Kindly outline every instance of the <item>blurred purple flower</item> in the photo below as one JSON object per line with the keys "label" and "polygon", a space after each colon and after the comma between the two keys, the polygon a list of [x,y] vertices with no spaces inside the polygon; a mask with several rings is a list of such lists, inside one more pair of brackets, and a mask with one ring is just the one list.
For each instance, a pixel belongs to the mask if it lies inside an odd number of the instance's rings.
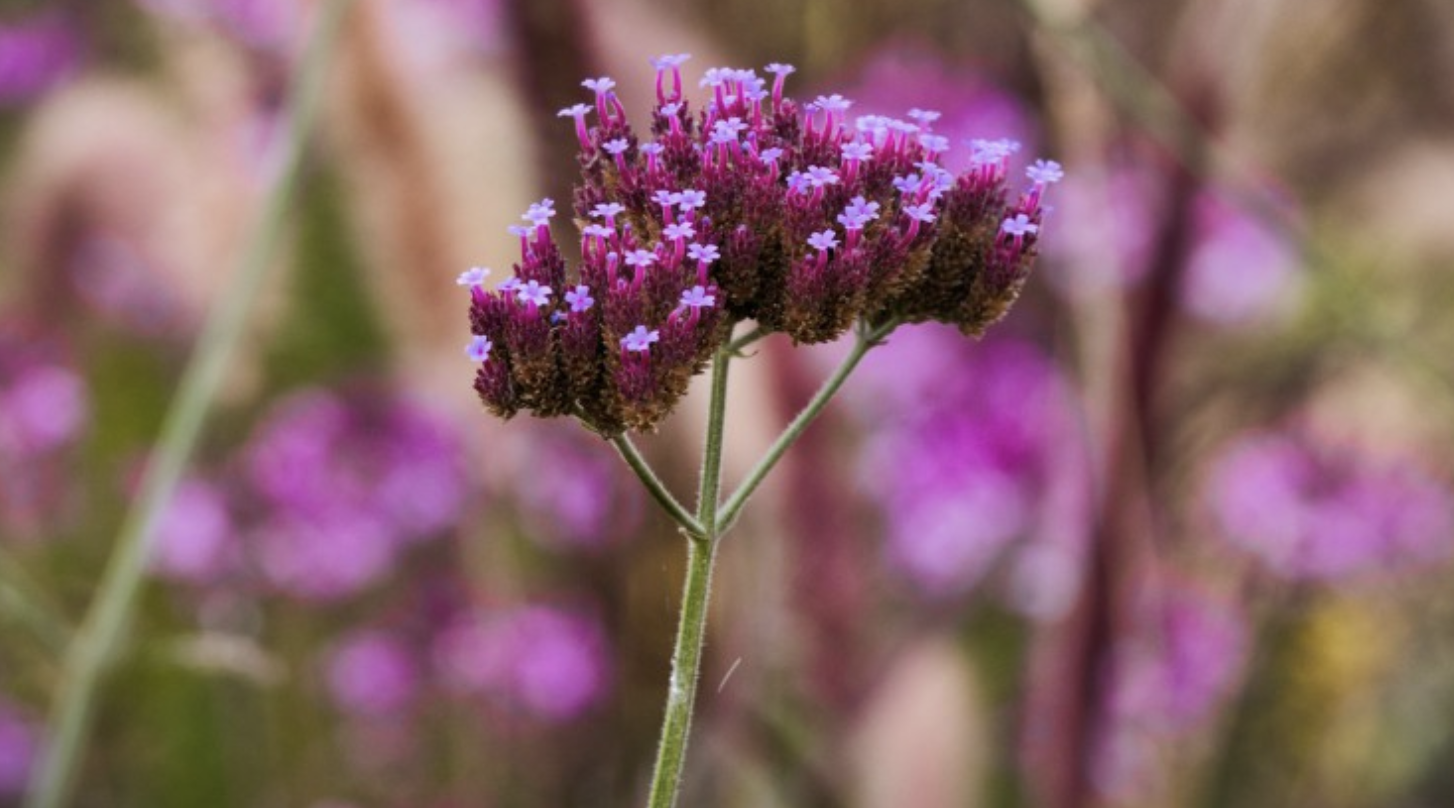
{"label": "blurred purple flower", "polygon": [[72,482],[64,467],[66,458],[88,424],[89,412],[86,387],[81,377],[55,356],[55,352],[43,338],[7,330],[0,332],[0,523],[23,535],[34,535],[46,519],[60,513]]}
{"label": "blurred purple flower", "polygon": [[604,698],[609,687],[610,674],[607,642],[604,631],[596,621],[580,614],[546,606],[525,606],[457,624],[442,634],[436,642],[435,656],[442,680],[457,692],[486,696],[550,722],[564,722],[577,718]]}
{"label": "blurred purple flower", "polygon": [[[894,566],[932,597],[952,595],[974,587],[1017,539],[1036,536],[1075,548],[1074,519],[1057,519],[1051,508],[1084,508],[1083,468],[1070,391],[1052,362],[1031,344],[996,338],[969,347],[952,332],[925,325],[896,333],[889,345],[868,357],[853,396],[862,400],[873,436],[863,455],[859,478],[884,509],[887,526],[887,554]],[[1027,589],[1054,582],[1053,570],[1026,568],[1014,596],[1028,608],[1045,610],[1066,598]],[[1073,584],[1078,578],[1057,577]]]}
{"label": "blurred purple flower", "polygon": [[1048,258],[1046,276],[1056,290],[1068,296],[1109,292],[1135,285],[1147,275],[1158,224],[1156,211],[1160,209],[1163,192],[1155,177],[1143,168],[1116,166],[1080,167],[1060,184],[1055,219],[1060,235],[1043,243]]}
{"label": "blurred purple flower", "polygon": [[346,636],[333,647],[325,663],[328,690],[336,707],[344,712],[360,718],[383,718],[399,714],[413,703],[419,688],[419,675],[412,652],[400,640],[378,630],[360,630]]}
{"label": "blurred purple flower", "polygon": [[1195,200],[1192,216],[1196,238],[1188,261],[1181,291],[1182,306],[1193,316],[1216,325],[1237,326],[1264,320],[1289,309],[1296,301],[1300,292],[1301,268],[1299,256],[1291,240],[1248,210],[1219,194],[1204,191]]}
{"label": "blurred purple flower", "polygon": [[1318,445],[1309,436],[1290,434],[1256,434],[1240,439],[1222,453],[1214,465],[1205,494],[1221,534],[1234,546],[1251,554],[1275,574],[1293,580],[1336,580],[1371,569],[1415,565],[1440,560],[1448,554],[1454,507],[1448,488],[1407,460],[1380,460],[1354,451]]}
{"label": "blurred purple flower", "polygon": [[84,45],[80,32],[61,14],[46,11],[33,14],[28,18],[0,24],[0,106],[19,104],[33,99],[54,88],[78,71],[84,54]]}
{"label": "blurred purple flower", "polygon": [[1128,796],[1146,790],[1154,781],[1157,749],[1169,740],[1189,734],[1210,720],[1241,680],[1248,655],[1249,639],[1246,624],[1231,605],[1190,585],[1164,586],[1137,612],[1145,621],[1117,652],[1114,681],[1103,716],[1102,741],[1096,749],[1096,787],[1106,796]]}
{"label": "blurred purple flower", "polygon": [[631,533],[639,522],[638,498],[624,489],[617,459],[602,451],[579,431],[542,428],[529,433],[527,441],[520,441],[528,453],[519,464],[544,484],[512,486],[506,494],[514,497],[525,529],[530,538],[552,548],[580,550],[598,548]]}
{"label": "blurred purple flower", "polygon": [[238,559],[237,537],[225,490],[213,483],[194,476],[180,483],[158,529],[152,564],[154,571],[161,577],[200,586],[213,584],[235,570]]}
{"label": "blurred purple flower", "polygon": [[24,791],[38,752],[39,740],[36,728],[0,699],[0,798],[19,797]]}
{"label": "blurred purple flower", "polygon": [[285,51],[295,40],[298,35],[301,22],[299,4],[284,0],[135,0],[141,7],[152,13],[190,25],[211,25],[248,46],[262,50]]}
{"label": "blurred purple flower", "polygon": [[353,399],[322,391],[307,391],[280,401],[256,431],[246,453],[247,478],[269,514],[253,532],[263,573],[276,586],[299,596],[326,599],[349,595],[373,583],[389,571],[398,552],[409,545],[441,534],[458,523],[469,486],[460,440],[449,422],[400,398],[364,393]]}

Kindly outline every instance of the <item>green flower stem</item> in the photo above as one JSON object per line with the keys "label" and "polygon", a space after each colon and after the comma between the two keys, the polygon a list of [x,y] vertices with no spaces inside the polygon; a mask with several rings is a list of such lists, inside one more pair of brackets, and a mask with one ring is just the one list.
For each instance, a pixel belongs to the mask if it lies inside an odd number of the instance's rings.
{"label": "green flower stem", "polygon": [[318,24],[294,85],[280,171],[228,290],[223,294],[210,315],[168,411],[155,450],[145,470],[136,504],[128,513],[95,598],[64,659],[42,756],[24,805],[28,808],[60,808],[68,802],[74,789],[84,747],[102,683],[119,654],[137,606],[156,529],[180,479],[231,362],[287,216],[291,194],[318,105],[326,65],[351,0],[329,0],[321,8]]}
{"label": "green flower stem", "polygon": [[716,535],[721,535],[733,525],[745,503],[776,465],[785,453],[801,436],[804,431],[833,397],[869,350],[881,343],[899,324],[896,319],[877,327],[859,326],[853,347],[832,375],[793,420],[721,508],[718,518]]}
{"label": "green flower stem", "polygon": [[631,440],[624,433],[610,438],[611,442],[623,459],[641,481],[653,498],[690,536],[699,538],[705,536],[706,532],[704,527],[674,496],[650,466]]}
{"label": "green flower stem", "polygon": [[648,802],[649,808],[671,808],[676,804],[690,731],[703,647],[716,542],[706,538],[691,538],[688,543],[688,566],[679,625],[672,660],[672,670],[661,734]]}
{"label": "green flower stem", "polygon": [[718,536],[717,511],[720,492],[728,372],[732,355],[729,346],[723,346],[714,357],[708,419],[704,446],[696,521],[705,529],[703,534],[689,537],[687,574],[684,586],[683,603],[672,659],[672,670],[660,739],[648,803],[649,808],[672,808],[676,803],[691,725],[704,641],[712,572]]}
{"label": "green flower stem", "polygon": [[769,332],[765,327],[758,325],[749,331],[729,342],[725,349],[729,354],[738,355],[745,348],[766,336]]}

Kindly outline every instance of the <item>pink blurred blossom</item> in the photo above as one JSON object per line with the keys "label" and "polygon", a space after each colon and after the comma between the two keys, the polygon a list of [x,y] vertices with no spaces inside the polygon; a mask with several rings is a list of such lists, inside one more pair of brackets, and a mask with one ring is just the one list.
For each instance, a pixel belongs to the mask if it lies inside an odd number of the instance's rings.
{"label": "pink blurred blossom", "polygon": [[364,629],[347,635],[335,644],[326,660],[326,679],[331,699],[340,710],[360,718],[383,718],[395,715],[407,709],[417,696],[419,685],[419,672],[410,649],[400,640],[380,631]]}

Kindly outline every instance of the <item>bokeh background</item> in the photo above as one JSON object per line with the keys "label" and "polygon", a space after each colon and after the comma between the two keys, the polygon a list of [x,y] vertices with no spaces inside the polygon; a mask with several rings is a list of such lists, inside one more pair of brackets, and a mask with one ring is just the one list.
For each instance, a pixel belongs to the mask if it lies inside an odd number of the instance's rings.
{"label": "bokeh background", "polygon": [[[1068,171],[1052,194],[1038,269],[1013,313],[979,343],[927,326],[903,329],[875,354],[767,484],[722,550],[684,806],[1205,806],[1442,806],[1454,804],[1454,488],[1454,324],[1454,6],[1442,0],[696,0],[358,0],[331,58],[321,119],[306,154],[279,255],[192,464],[163,521],[140,614],[102,699],[80,778],[77,806],[380,808],[631,805],[642,802],[664,695],[685,547],[608,447],[568,422],[495,422],[473,399],[460,270],[512,264],[516,216],[540,197],[570,198],[573,129],[555,110],[588,98],[580,79],[610,74],[637,121],[652,101],[650,56],[689,50],[689,84],[708,66],[796,63],[790,95],[843,92],[863,114],[936,108],[944,135],[1013,138]],[[18,805],[44,736],[65,646],[88,607],[200,327],[236,268],[277,170],[286,99],[318,7],[286,0],[54,0],[4,4],[0,29],[0,805]],[[727,463],[730,485],[809,396],[840,350],[769,339],[734,371]],[[691,490],[703,403],[695,396],[644,448],[676,490]]]}

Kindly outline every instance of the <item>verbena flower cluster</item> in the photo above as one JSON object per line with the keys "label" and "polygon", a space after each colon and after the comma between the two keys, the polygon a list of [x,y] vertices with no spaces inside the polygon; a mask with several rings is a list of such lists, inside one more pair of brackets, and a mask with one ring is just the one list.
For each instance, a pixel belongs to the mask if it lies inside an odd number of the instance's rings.
{"label": "verbena flower cluster", "polygon": [[520,238],[521,256],[512,276],[492,290],[485,287],[489,269],[473,268],[457,280],[471,292],[469,358],[479,364],[474,387],[489,410],[505,418],[525,409],[541,416],[576,414],[602,433],[649,429],[666,416],[738,320],[750,320],[806,344],[834,340],[860,320],[869,323],[942,321],[976,336],[1002,315],[1017,295],[1037,252],[1044,188],[1062,177],[1058,164],[1038,160],[1027,172],[1031,183],[1016,195],[1007,184],[1009,159],[1020,147],[1009,140],[970,140],[971,167],[956,177],[938,162],[952,144],[931,128],[939,113],[914,109],[904,121],[880,116],[846,117],[852,103],[839,95],[822,96],[801,107],[783,94],[792,66],[770,64],[771,84],[752,70],[709,68],[700,82],[712,95],[699,113],[684,96],[680,54],[655,58],[657,100],[647,141],[631,129],[611,78],[586,80],[596,99],[560,111],[575,124],[583,176],[572,205],[581,236],[579,266],[570,270],[550,234],[553,200],[533,204],[513,232]]}

